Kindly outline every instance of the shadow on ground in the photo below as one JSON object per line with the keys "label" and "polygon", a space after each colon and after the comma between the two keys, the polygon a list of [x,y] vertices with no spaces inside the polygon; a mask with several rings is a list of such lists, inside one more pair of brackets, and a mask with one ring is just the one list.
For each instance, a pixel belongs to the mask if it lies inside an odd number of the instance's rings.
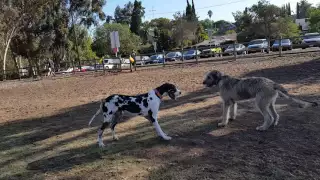
{"label": "shadow on ground", "polygon": [[[0,141],[2,151],[10,153],[11,159],[0,162],[0,167],[8,166],[13,167],[15,163],[26,162],[25,172],[16,172],[9,176],[2,176],[8,179],[32,179],[36,177],[45,178],[48,174],[65,173],[63,179],[95,179],[101,173],[109,179],[120,179],[126,177],[125,173],[136,166],[146,163],[143,167],[149,174],[134,178],[164,179],[266,179],[310,179],[318,177],[320,173],[320,162],[318,158],[320,154],[320,137],[319,109],[297,109],[291,110],[291,106],[278,107],[281,120],[278,127],[270,129],[266,132],[258,132],[253,129],[262,123],[262,116],[256,111],[251,103],[239,103],[239,117],[226,128],[217,128],[216,124],[221,115],[221,104],[212,105],[177,114],[164,116],[159,121],[164,131],[174,138],[170,142],[156,138],[153,128],[147,121],[130,132],[118,131],[119,135],[124,134],[117,143],[106,139],[105,141],[109,146],[102,150],[96,146],[96,127],[69,137],[63,140],[55,142],[43,148],[37,142],[70,132],[87,128],[87,122],[98,106],[95,102],[70,109],[65,113],[55,116],[41,119],[21,121],[1,126]],[[171,108],[188,102],[193,96],[181,98],[181,102],[165,102],[165,108]],[[49,153],[61,147],[66,146],[71,143],[83,143],[83,145],[70,148],[63,148],[57,153]],[[127,165],[129,169],[121,171],[113,172],[114,166],[119,167]],[[86,170],[79,170],[72,174],[67,172],[78,168]],[[36,153],[49,155],[34,158]],[[19,146],[24,148],[20,151],[11,151]],[[204,99],[208,95],[201,91],[196,95],[202,94]],[[305,95],[304,99],[316,99],[320,97],[309,97]],[[31,144],[35,144],[33,148],[25,149]],[[109,132],[104,135],[105,139],[110,136]],[[29,134],[19,135],[24,132],[29,132]],[[136,161],[128,161],[132,158]]]}
{"label": "shadow on ground", "polygon": [[318,58],[313,60],[293,65],[285,66],[281,66],[273,68],[261,69],[244,74],[243,76],[247,77],[254,76],[260,76],[269,78],[276,81],[278,83],[292,83],[292,82],[300,84],[308,84],[319,83],[320,71],[319,72],[320,66],[320,59]]}

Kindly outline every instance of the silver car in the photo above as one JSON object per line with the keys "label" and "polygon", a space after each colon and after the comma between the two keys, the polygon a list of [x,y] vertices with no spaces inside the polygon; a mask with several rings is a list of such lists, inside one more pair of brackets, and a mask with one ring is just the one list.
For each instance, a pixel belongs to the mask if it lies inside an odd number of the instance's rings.
{"label": "silver car", "polygon": [[306,47],[311,47],[315,46],[320,47],[320,33],[307,33],[303,36],[302,45],[303,46],[302,49],[308,48]]}
{"label": "silver car", "polygon": [[235,45],[235,50],[238,55],[241,54],[246,54],[247,52],[247,48],[242,44],[238,44],[232,45],[234,44],[230,45],[229,45],[224,52],[224,54],[233,55],[234,51],[234,47]]}

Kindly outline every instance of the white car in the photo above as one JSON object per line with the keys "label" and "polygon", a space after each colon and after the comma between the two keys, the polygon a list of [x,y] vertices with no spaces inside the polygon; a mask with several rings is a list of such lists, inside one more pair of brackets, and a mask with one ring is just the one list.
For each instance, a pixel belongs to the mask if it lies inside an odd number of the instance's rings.
{"label": "white car", "polygon": [[145,65],[146,62],[150,60],[150,57],[146,56],[142,56],[138,55],[135,57],[136,61],[136,65],[142,66]]}
{"label": "white car", "polygon": [[105,59],[103,60],[104,68],[107,69],[117,69],[118,66],[119,68],[120,63],[120,59]]}

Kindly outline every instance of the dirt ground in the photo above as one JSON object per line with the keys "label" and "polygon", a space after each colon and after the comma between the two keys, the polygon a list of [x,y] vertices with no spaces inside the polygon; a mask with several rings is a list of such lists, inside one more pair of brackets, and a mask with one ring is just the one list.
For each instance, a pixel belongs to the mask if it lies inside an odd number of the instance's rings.
{"label": "dirt ground", "polygon": [[[290,93],[304,99],[320,102],[320,53],[287,55],[286,57],[246,59],[233,62],[222,62],[202,63],[198,65],[186,65],[137,71],[138,72],[101,76],[95,75],[54,79],[46,79],[34,82],[0,82],[0,179],[100,179],[117,180],[150,179],[165,180],[176,179],[181,180],[230,179],[291,179],[320,179],[320,107],[301,109],[295,104],[279,98],[277,102],[277,110],[280,115],[280,125],[265,132],[257,132],[254,128],[262,123],[262,118],[251,101],[240,103],[237,119],[224,128],[217,128],[217,123],[221,118],[222,111],[219,97],[213,92],[203,88],[201,83],[206,72],[214,68],[233,76],[262,76],[270,78],[288,88]],[[170,141],[164,141],[156,137],[154,129],[147,120],[141,117],[127,117],[116,128],[120,141],[112,141],[110,131],[104,133],[104,142],[109,145],[103,149],[98,148],[96,140],[100,121],[96,120],[92,127],[88,127],[88,121],[98,108],[100,99],[114,93],[131,94],[143,93],[160,85],[165,82],[176,83],[184,95],[176,101],[165,98],[160,110],[159,121],[163,131],[174,138]]]}

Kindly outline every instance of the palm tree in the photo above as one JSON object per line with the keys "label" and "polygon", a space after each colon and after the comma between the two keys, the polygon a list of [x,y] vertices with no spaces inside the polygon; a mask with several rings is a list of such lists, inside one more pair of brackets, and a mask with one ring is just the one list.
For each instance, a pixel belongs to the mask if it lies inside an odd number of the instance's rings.
{"label": "palm tree", "polygon": [[209,19],[210,18],[211,19],[213,13],[210,9],[208,12]]}

